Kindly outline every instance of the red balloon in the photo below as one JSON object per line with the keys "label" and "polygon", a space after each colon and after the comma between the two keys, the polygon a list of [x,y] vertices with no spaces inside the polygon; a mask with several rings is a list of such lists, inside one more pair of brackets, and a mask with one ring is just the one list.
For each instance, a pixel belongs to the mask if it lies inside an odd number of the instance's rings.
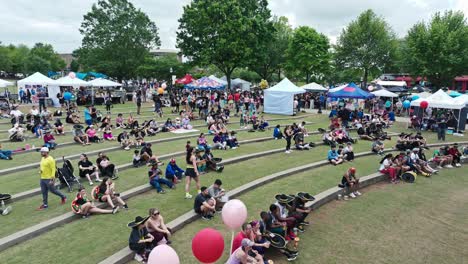
{"label": "red balloon", "polygon": [[221,233],[214,229],[209,228],[205,228],[196,234],[192,241],[192,251],[195,257],[202,263],[213,263],[217,261],[222,255],[224,250],[224,239]]}
{"label": "red balloon", "polygon": [[428,106],[429,105],[427,101],[422,101],[420,102],[420,106],[422,109],[426,109]]}

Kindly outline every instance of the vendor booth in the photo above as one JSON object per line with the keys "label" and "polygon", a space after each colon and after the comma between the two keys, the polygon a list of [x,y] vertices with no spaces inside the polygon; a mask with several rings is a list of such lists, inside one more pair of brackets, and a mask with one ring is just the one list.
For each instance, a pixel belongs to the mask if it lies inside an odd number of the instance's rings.
{"label": "vendor booth", "polygon": [[294,85],[289,79],[285,78],[283,80],[274,86],[264,91],[264,112],[267,113],[275,114],[290,115],[294,114],[294,96],[297,94],[301,94],[307,92],[303,89]]}
{"label": "vendor booth", "polygon": [[251,83],[247,81],[243,80],[239,78],[235,78],[237,79],[231,80],[231,87],[235,88],[239,88],[243,91],[250,91],[251,85]]}
{"label": "vendor booth", "polygon": [[[101,78],[97,78],[87,82],[88,86],[92,86],[91,95],[91,103],[100,104],[104,104],[104,97],[105,93],[111,93],[112,102],[113,104],[120,103],[125,103],[126,98],[125,97],[125,92],[113,88],[122,87],[122,84],[106,79]],[[99,89],[99,93],[95,93],[95,89]]]}
{"label": "vendor booth", "polygon": [[375,97],[375,95],[371,93],[369,93],[363,90],[353,83],[349,83],[349,84],[342,88],[342,89],[335,92],[328,93],[327,97],[336,98],[346,98],[363,99],[367,99]]}
{"label": "vendor booth", "polygon": [[207,77],[204,77],[184,86],[184,88],[191,90],[197,90],[195,89],[202,90],[223,90],[225,87],[225,85],[216,81],[213,80]]}
{"label": "vendor booth", "polygon": [[301,86],[301,88],[307,91],[312,92],[327,92],[328,90],[328,89],[314,82],[307,84],[303,86]]}
{"label": "vendor booth", "polygon": [[[60,106],[57,96],[60,92],[60,88],[56,85],[56,81],[47,77],[39,72],[37,72],[17,82],[18,94],[20,89],[22,88],[26,89],[30,89],[31,91],[35,90],[40,87],[45,87],[49,99],[47,103],[48,105],[52,105],[56,107]],[[33,101],[35,100],[33,95]]]}
{"label": "vendor booth", "polygon": [[217,76],[212,75],[211,74],[208,78],[215,81],[216,82],[221,84],[227,86],[228,82],[219,78],[215,77]]}

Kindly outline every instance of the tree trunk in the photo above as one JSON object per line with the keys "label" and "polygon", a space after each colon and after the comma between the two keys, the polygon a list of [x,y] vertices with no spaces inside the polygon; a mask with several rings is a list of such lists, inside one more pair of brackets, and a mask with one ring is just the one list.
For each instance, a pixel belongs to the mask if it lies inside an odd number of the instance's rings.
{"label": "tree trunk", "polygon": [[224,74],[226,74],[226,78],[228,85],[228,91],[232,90],[231,89],[231,75],[232,71],[228,71]]}
{"label": "tree trunk", "polygon": [[310,79],[310,75],[307,71],[306,76],[306,84],[309,84]]}
{"label": "tree trunk", "polygon": [[279,68],[278,71],[278,82],[282,81],[281,80],[281,68]]}
{"label": "tree trunk", "polygon": [[360,88],[364,89],[367,89],[367,82],[368,74],[368,70],[369,69],[365,68],[364,69],[363,84],[362,82],[363,87]]}

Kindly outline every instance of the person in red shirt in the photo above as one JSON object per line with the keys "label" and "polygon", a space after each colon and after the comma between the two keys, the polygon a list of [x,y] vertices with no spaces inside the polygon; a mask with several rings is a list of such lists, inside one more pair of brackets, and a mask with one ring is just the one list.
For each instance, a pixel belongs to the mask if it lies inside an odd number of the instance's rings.
{"label": "person in red shirt", "polygon": [[48,147],[50,149],[55,149],[55,148],[57,145],[56,141],[55,143],[55,138],[51,132],[49,131],[51,130],[45,130],[45,135],[43,137],[44,143],[44,147]]}
{"label": "person in red shirt", "polygon": [[457,167],[459,167],[461,166],[460,161],[461,154],[459,150],[458,149],[458,145],[456,142],[453,146],[448,149],[448,152],[451,157],[452,155],[453,161],[453,165]]}
{"label": "person in red shirt", "polygon": [[250,238],[252,235],[252,226],[248,223],[244,223],[242,226],[242,231],[239,232],[234,238],[232,245],[233,245],[231,249],[231,254],[237,249],[241,246],[241,243],[244,238],[246,238],[250,239]]}

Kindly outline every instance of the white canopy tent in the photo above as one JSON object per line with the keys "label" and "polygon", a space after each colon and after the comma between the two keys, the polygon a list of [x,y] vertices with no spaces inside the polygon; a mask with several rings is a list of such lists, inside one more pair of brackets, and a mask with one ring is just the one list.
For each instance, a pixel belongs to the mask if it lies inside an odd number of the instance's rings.
{"label": "white canopy tent", "polygon": [[14,85],[13,83],[5,80],[0,79],[0,87],[5,87]]}
{"label": "white canopy tent", "polygon": [[294,84],[288,79],[284,78],[283,80],[274,86],[264,91],[264,112],[266,113],[288,115],[292,115],[294,112],[294,95],[301,94],[307,92],[303,89],[298,87]]}
{"label": "white canopy tent", "polygon": [[118,87],[122,86],[122,84],[106,79],[100,78],[96,78],[98,79],[94,79],[88,82],[89,86],[96,87]]}
{"label": "white canopy tent", "polygon": [[324,92],[328,91],[328,89],[314,82],[307,84],[303,86],[300,87],[308,91],[320,92]]}
{"label": "white canopy tent", "polygon": [[398,95],[392,92],[385,90],[386,89],[382,89],[377,91],[371,92],[371,93],[375,95],[377,97],[389,97],[393,98],[394,97],[398,97]]}
{"label": "white canopy tent", "polygon": [[427,98],[432,95],[431,93],[427,92],[423,92],[415,94],[419,96],[419,98]]}
{"label": "white canopy tent", "polygon": [[228,84],[228,82],[219,78],[215,77],[217,76],[212,75],[208,77],[208,78],[217,82],[221,84],[226,85]]}
{"label": "white canopy tent", "polygon": [[87,82],[78,78],[72,78],[68,76],[66,76],[56,80],[54,85],[66,87],[72,87],[77,88],[81,87],[90,86]]}
{"label": "white canopy tent", "polygon": [[452,109],[462,109],[466,105],[462,102],[458,102],[456,101],[445,92],[442,90],[440,90],[426,98],[420,98],[411,102],[411,106],[418,107],[419,107],[421,102],[423,101],[427,101],[429,105],[429,107],[433,108]]}
{"label": "white canopy tent", "polygon": [[232,87],[234,87],[238,86],[244,91],[249,91],[251,86],[251,83],[242,79],[238,78],[231,80]]}
{"label": "white canopy tent", "polygon": [[464,94],[458,97],[454,98],[454,101],[457,103],[462,103],[466,105],[468,105],[468,95],[466,94]]}
{"label": "white canopy tent", "polygon": [[33,86],[35,85],[40,86],[47,87],[47,90],[48,96],[52,100],[55,107],[61,106],[60,105],[59,101],[56,94],[60,93],[60,89],[58,85],[56,85],[56,81],[47,77],[44,75],[38,72],[35,73],[17,82],[18,93],[19,95],[19,90],[22,88],[26,88],[26,86]]}

